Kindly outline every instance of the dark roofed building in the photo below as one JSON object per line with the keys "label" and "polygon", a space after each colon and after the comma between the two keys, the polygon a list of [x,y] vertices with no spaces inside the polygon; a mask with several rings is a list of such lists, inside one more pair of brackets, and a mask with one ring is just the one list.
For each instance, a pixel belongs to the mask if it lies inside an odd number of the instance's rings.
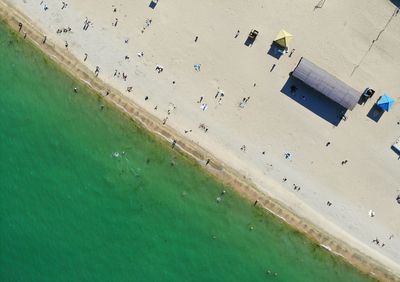
{"label": "dark roofed building", "polygon": [[339,104],[347,109],[352,110],[358,102],[362,93],[357,91],[335,77],[306,59],[302,57],[292,74],[292,75],[317,91],[321,93]]}

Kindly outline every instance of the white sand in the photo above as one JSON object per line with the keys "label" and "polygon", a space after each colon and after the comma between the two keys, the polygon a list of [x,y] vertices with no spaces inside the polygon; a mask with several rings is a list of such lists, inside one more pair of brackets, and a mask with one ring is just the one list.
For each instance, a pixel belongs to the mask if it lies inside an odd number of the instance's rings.
{"label": "white sand", "polygon": [[[47,0],[40,6],[41,0],[5,0],[32,19],[46,33],[48,40],[63,46],[67,40],[69,51],[82,60],[88,53],[87,65],[92,69],[100,65],[100,78],[118,89],[161,120],[168,116],[167,124],[208,150],[215,157],[231,166],[256,183],[261,190],[284,203],[297,214],[310,220],[324,230],[383,263],[390,269],[400,275],[400,206],[395,200],[400,191],[400,159],[389,147],[400,134],[400,103],[376,123],[366,116],[375,101],[386,91],[399,102],[400,88],[400,14],[392,19],[366,56],[372,42],[385,26],[395,10],[395,6],[387,0],[347,0],[327,1],[322,9],[313,9],[319,0],[227,1],[204,0],[200,1],[160,0],[155,9],[148,8],[150,1],[106,0],[67,0],[68,5],[64,10],[60,0]],[[302,55],[361,92],[368,86],[378,91],[368,103],[347,113],[348,118],[336,127],[280,91]],[[296,49],[291,59],[286,54],[278,60],[267,54],[271,42],[282,27],[294,35],[291,47]],[[256,28],[260,33],[252,47],[246,47],[244,43],[251,28]],[[219,87],[225,93],[221,106],[214,97]],[[115,69],[128,75],[127,81],[113,76]],[[56,34],[56,29],[71,26],[72,33]],[[86,16],[94,24],[86,31],[82,30]],[[244,96],[251,99],[244,108],[237,107]],[[203,103],[209,104],[205,112],[196,101],[204,97]],[[210,129],[206,133],[198,127],[202,122]],[[157,63],[165,68],[160,74],[155,71]],[[147,19],[152,19],[152,23],[141,33]],[[297,96],[301,102],[303,87],[299,87]],[[293,183],[302,187],[298,193],[293,190]],[[201,64],[201,72],[195,72],[194,64]],[[374,238],[379,238],[382,247],[371,242]],[[291,161],[284,158],[286,151],[292,154]],[[376,215],[372,219],[367,212],[372,209]],[[361,64],[351,76],[353,69],[362,60]],[[144,57],[138,58],[137,52],[144,52]],[[134,87],[130,94],[126,90],[128,86]],[[346,165],[340,165],[344,159],[350,160]],[[237,30],[241,30],[238,38],[234,38]],[[44,3],[50,8],[46,12],[43,8]],[[246,144],[246,153],[239,149]],[[111,26],[118,17],[117,27]],[[276,64],[274,71],[270,72],[272,64]],[[333,203],[329,208],[326,204],[328,200]],[[114,14],[112,4],[118,9]]]}

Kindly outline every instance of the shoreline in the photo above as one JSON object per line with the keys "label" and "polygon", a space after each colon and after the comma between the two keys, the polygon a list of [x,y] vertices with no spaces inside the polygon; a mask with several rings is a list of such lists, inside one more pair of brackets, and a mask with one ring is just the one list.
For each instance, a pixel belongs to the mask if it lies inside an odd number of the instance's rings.
{"label": "shoreline", "polygon": [[[356,268],[379,280],[398,281],[399,277],[394,273],[387,269],[383,264],[353,248],[348,244],[332,236],[318,228],[308,220],[296,215],[282,203],[264,194],[248,179],[227,165],[217,160],[198,144],[188,140],[181,134],[169,126],[163,126],[160,120],[144,110],[132,101],[122,95],[112,87],[94,76],[92,72],[71,54],[60,49],[49,40],[44,46],[42,43],[43,33],[20,12],[0,1],[0,14],[6,24],[18,34],[18,22],[23,22],[23,28],[28,34],[27,39],[31,42],[70,75],[79,80],[107,101],[120,109],[132,119],[141,127],[145,129],[158,139],[169,143],[174,139],[178,140],[176,148],[182,154],[192,159],[200,165],[204,164],[208,158],[213,159],[207,167],[202,166],[205,171],[224,184],[231,187],[250,202],[258,201],[258,205],[282,220],[303,234],[309,239],[334,254],[341,257]],[[104,97],[106,90],[110,90],[110,95]]]}

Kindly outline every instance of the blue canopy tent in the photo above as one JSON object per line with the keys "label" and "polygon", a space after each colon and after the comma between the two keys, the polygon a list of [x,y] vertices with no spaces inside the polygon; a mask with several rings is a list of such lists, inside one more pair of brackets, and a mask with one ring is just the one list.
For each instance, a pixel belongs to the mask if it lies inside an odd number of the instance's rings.
{"label": "blue canopy tent", "polygon": [[387,95],[386,94],[382,96],[381,96],[376,104],[377,106],[383,110],[388,112],[392,108],[394,104],[394,100]]}
{"label": "blue canopy tent", "polygon": [[377,102],[377,106],[383,110],[388,112],[393,106],[395,102],[392,98],[385,94],[384,95],[380,97],[380,98]]}

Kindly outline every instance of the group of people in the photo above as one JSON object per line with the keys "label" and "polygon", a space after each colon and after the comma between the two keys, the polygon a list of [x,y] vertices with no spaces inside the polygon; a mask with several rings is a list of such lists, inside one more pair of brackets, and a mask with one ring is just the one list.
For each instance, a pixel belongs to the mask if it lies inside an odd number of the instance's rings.
{"label": "group of people", "polygon": [[[214,97],[218,104],[222,104],[225,94],[219,87]],[[201,111],[206,111],[208,107],[208,104],[204,102],[204,96],[201,96],[197,102],[200,104]],[[246,97],[243,97],[239,104],[239,108],[244,108],[249,102],[250,96]],[[147,28],[151,25],[153,19],[146,19],[145,23],[140,33],[144,33]],[[82,30],[87,31],[90,26],[93,26],[92,22],[86,18]],[[69,27],[65,28],[57,29],[57,34],[71,32],[72,28]],[[297,85],[290,85],[290,94],[295,95],[297,91]],[[160,74],[164,71],[164,67],[158,64],[155,67],[155,71]],[[200,129],[207,133],[209,129],[204,123],[200,123],[199,129]],[[168,109],[168,115],[162,120],[162,124],[165,125],[169,118],[171,111]],[[300,191],[301,189],[300,185],[293,184],[293,191]],[[200,72],[201,68],[201,64],[195,64],[194,67],[195,71]],[[120,77],[121,72],[115,69],[113,77]],[[372,241],[383,248],[384,242],[380,245],[380,241],[377,238]],[[117,16],[111,25],[116,28],[118,24],[118,19]],[[100,72],[100,67],[97,65],[94,72],[97,77]],[[340,113],[337,117],[346,120],[347,118],[344,113]],[[284,158],[290,160],[292,156],[291,153],[285,153]],[[122,77],[124,81],[127,81],[128,75],[124,72],[122,72]],[[177,141],[174,138],[171,144],[173,149],[177,145]],[[242,145],[240,150],[245,153],[247,149],[246,145]],[[130,93],[134,88],[131,86],[127,86],[126,91]],[[145,54],[142,52],[137,53],[138,58],[142,58]],[[66,8],[68,4],[62,1],[62,9]],[[238,29],[234,37],[237,38],[241,32]],[[344,160],[340,163],[343,165],[348,163],[348,160]],[[325,205],[331,206],[333,202],[327,201]],[[400,204],[400,194],[395,200]],[[219,201],[223,199],[223,194],[216,199]],[[86,52],[84,60],[85,62],[89,55]],[[125,55],[125,60],[129,60],[131,58],[127,55]],[[277,64],[273,64],[271,70],[273,71]],[[210,164],[210,159],[207,159],[206,165]],[[112,12],[116,13],[118,9],[114,8]],[[128,45],[129,39],[125,39],[125,43]],[[289,56],[290,58],[295,50],[293,49]],[[283,178],[283,182],[287,182],[287,177]],[[192,130],[185,130],[185,133],[192,132]],[[20,32],[22,28],[22,22],[19,26]],[[197,42],[199,37],[195,36],[195,42]],[[331,144],[329,142],[325,144],[327,147]],[[45,5],[45,11],[49,8]],[[155,106],[154,110],[157,110],[158,106]],[[67,40],[65,46],[68,47]],[[147,95],[145,100],[149,99]],[[174,80],[172,84],[176,84]],[[257,85],[254,82],[254,87]],[[258,204],[256,200],[255,205]],[[108,90],[106,94],[109,94]]]}

